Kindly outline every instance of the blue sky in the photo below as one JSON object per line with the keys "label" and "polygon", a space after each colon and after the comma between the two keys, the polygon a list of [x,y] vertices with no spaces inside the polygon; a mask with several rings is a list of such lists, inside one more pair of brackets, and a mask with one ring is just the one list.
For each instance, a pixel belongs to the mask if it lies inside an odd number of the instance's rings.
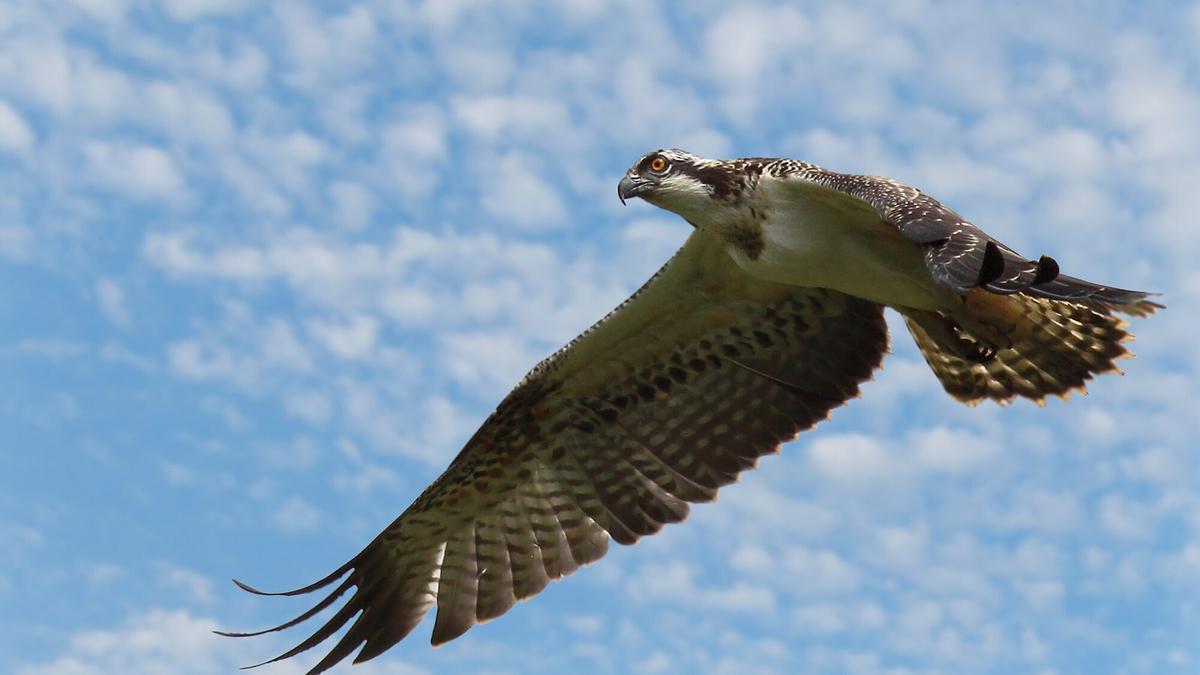
{"label": "blue sky", "polygon": [[[640,202],[621,208],[614,187],[625,167],[651,148],[676,146],[712,156],[789,155],[846,171],[885,174],[924,188],[1025,254],[1052,253],[1074,276],[1165,293],[1169,311],[1135,325],[1137,357],[1066,404],[961,407],[944,395],[899,324],[888,364],[863,395],[679,525],[590,567],[440,650],[427,647],[430,620],[403,644],[356,673],[708,672],[713,673],[1188,673],[1200,670],[1200,282],[1195,253],[1200,244],[1200,5],[1179,3],[935,4],[918,0],[858,4],[522,2],[254,3],[244,0],[11,0],[0,4],[0,605],[0,672],[40,674],[222,673],[276,654],[307,632],[234,642],[208,632],[275,625],[306,604],[247,596],[225,581],[233,575],[271,590],[300,586],[344,562],[395,516],[435,476],[522,372],[626,297],[685,239],[688,226]],[[262,671],[299,673],[319,655]]]}

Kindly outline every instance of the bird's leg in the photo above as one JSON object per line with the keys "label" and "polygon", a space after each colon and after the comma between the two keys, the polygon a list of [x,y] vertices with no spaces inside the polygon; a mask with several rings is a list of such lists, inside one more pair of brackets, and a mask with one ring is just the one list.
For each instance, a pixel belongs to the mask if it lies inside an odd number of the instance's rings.
{"label": "bird's leg", "polygon": [[943,350],[972,363],[986,363],[994,359],[999,349],[997,345],[981,339],[964,328],[951,313],[906,309],[900,309],[903,314],[921,327],[928,336]]}

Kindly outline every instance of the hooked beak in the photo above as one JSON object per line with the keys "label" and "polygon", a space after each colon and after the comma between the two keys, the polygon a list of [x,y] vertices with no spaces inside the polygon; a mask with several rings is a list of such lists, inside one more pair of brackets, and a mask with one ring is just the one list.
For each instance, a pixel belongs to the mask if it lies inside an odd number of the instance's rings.
{"label": "hooked beak", "polygon": [[618,196],[623,206],[627,199],[639,196],[643,192],[647,185],[645,181],[627,174],[619,182],[617,189]]}

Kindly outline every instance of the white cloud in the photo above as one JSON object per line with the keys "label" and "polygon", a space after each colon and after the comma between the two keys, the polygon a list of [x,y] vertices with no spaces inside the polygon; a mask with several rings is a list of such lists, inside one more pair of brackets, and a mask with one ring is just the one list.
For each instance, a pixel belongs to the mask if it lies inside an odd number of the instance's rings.
{"label": "white cloud", "polygon": [[177,487],[188,486],[194,483],[196,476],[195,471],[191,468],[174,462],[164,461],[161,465],[161,469],[165,480],[169,485]]}
{"label": "white cloud", "polygon": [[399,115],[400,120],[392,123],[383,130],[384,145],[391,161],[398,167],[421,165],[432,160],[447,159],[447,130],[442,110],[427,108],[406,109]]}
{"label": "white cloud", "polygon": [[380,131],[381,142],[379,152],[379,180],[390,191],[397,191],[399,195],[411,201],[427,198],[441,180],[441,173],[451,158],[448,149],[448,127],[443,110],[432,106],[405,107],[395,115],[395,119]]}
{"label": "white cloud", "polygon": [[473,12],[484,8],[487,4],[486,0],[447,0],[443,2],[425,2],[420,4],[418,16],[432,28],[443,31],[454,28],[456,23],[464,16],[470,16]]}
{"label": "white cloud", "polygon": [[1045,133],[1032,142],[1026,141],[1013,146],[1013,153],[1021,169],[1044,180],[1082,179],[1090,177],[1103,170],[1112,160],[1107,150],[1093,134],[1087,130],[1078,128],[1064,128]]}
{"label": "white cloud", "polygon": [[[1007,198],[1016,201],[1026,201],[1033,186],[1019,174],[988,160],[975,158],[965,153],[956,151],[930,150],[912,159],[910,168],[906,169],[904,181],[932,191],[941,200],[953,207],[969,197],[984,196],[989,199]],[[976,216],[971,219],[987,228],[987,221]],[[1001,235],[1004,230],[994,227],[988,228]]]}
{"label": "white cloud", "polygon": [[13,261],[23,261],[28,259],[32,256],[35,242],[33,232],[26,226],[18,224],[5,224],[0,226],[0,257],[7,258]]}
{"label": "white cloud", "polygon": [[1122,471],[1131,478],[1166,485],[1190,480],[1196,470],[1175,450],[1163,447],[1149,447],[1132,456],[1120,458],[1119,464]]}
{"label": "white cloud", "polygon": [[510,333],[493,330],[464,333],[452,333],[443,337],[443,354],[441,359],[448,372],[457,380],[469,386],[485,386],[490,393],[504,393],[519,380],[521,376],[537,363],[538,355],[530,349],[528,342],[520,336]]}
{"label": "white cloud", "polygon": [[1035,580],[1033,581],[1019,581],[1015,583],[1017,590],[1028,605],[1033,608],[1043,611],[1057,610],[1061,609],[1063,600],[1065,596],[1065,585],[1058,581]]}
{"label": "white cloud", "polygon": [[664,565],[643,566],[627,584],[627,592],[636,599],[675,603],[706,609],[737,612],[768,612],[775,608],[775,595],[766,587],[738,581],[731,586],[720,588],[702,587],[696,584],[696,570],[682,561],[674,561]]}
{"label": "white cloud", "polygon": [[[48,107],[57,112],[64,112],[70,107],[73,97],[84,97],[84,90],[75,88],[71,62],[65,45],[58,40],[43,36],[27,35],[6,44],[10,61],[4,74],[23,85],[34,103]],[[74,64],[77,70],[81,64]]]}
{"label": "white cloud", "polygon": [[100,19],[112,22],[123,20],[133,0],[72,0],[69,3]]}
{"label": "white cloud", "polygon": [[809,22],[801,13],[792,7],[781,6],[772,8],[758,7],[738,7],[730,10],[711,23],[706,36],[706,54],[710,67],[719,80],[736,87],[740,92],[753,89],[763,76],[778,64],[787,60],[789,47],[802,44],[809,29]]}
{"label": "white cloud", "polygon": [[112,583],[117,579],[125,575],[126,571],[123,566],[112,563],[96,563],[85,566],[84,570],[84,574],[90,584],[101,586]]}
{"label": "white cloud", "polygon": [[265,262],[260,251],[247,247],[235,247],[222,250],[210,256],[196,251],[190,245],[191,238],[185,233],[175,232],[171,233],[153,233],[147,236],[143,245],[143,254],[153,262],[174,274],[185,275],[199,274],[243,280],[253,280],[266,276]]}
{"label": "white cloud", "polygon": [[[764,538],[785,538],[790,541],[819,539],[833,532],[844,521],[836,510],[814,499],[804,499],[793,496],[774,484],[768,485],[756,477],[750,477],[751,485],[722,493],[722,508],[706,516],[719,526],[750,536],[756,534]],[[768,472],[773,472],[772,466],[762,467]]]}
{"label": "white cloud", "polygon": [[1029,538],[1020,542],[1013,552],[1011,563],[1013,571],[1026,577],[1045,578],[1053,578],[1059,575],[1063,566],[1063,555],[1057,546],[1049,542],[1036,538]]}
{"label": "white cloud", "polygon": [[128,327],[130,323],[130,317],[123,290],[112,279],[102,278],[97,282],[96,290],[101,310],[105,317],[120,328]]}
{"label": "white cloud", "polygon": [[424,423],[423,436],[427,444],[444,452],[453,450],[464,443],[481,423],[481,419],[465,413],[452,400],[438,395],[427,397],[422,406]]}
{"label": "white cloud", "polygon": [[323,520],[322,511],[302,498],[293,496],[284,501],[272,515],[272,519],[276,526],[287,533],[301,533],[314,531]]}
{"label": "white cloud", "polygon": [[1078,436],[1089,443],[1103,447],[1111,444],[1120,441],[1123,431],[1116,415],[1102,407],[1096,406],[1091,406],[1075,418],[1074,423],[1075,430]]}
{"label": "white cloud", "polygon": [[348,471],[336,474],[332,479],[332,484],[337,488],[350,491],[360,496],[368,496],[377,490],[384,489],[392,492],[403,483],[398,474],[390,468],[372,463],[361,461]]}
{"label": "white cloud", "polygon": [[1157,519],[1149,505],[1135,501],[1120,495],[1108,495],[1101,500],[1099,507],[1099,519],[1104,528],[1121,539],[1142,539],[1153,536],[1156,529]]}
{"label": "white cloud", "polygon": [[656,651],[643,660],[633,665],[633,672],[641,674],[652,675],[671,672],[673,661],[669,655],[662,651]]}
{"label": "white cloud", "polygon": [[686,224],[665,219],[637,219],[628,224],[621,234],[623,244],[630,254],[646,261],[647,267],[652,267],[669,259],[681,245],[681,235],[686,235]]}
{"label": "white cloud", "polygon": [[298,472],[302,472],[312,467],[316,462],[323,452],[321,444],[311,438],[304,436],[299,436],[286,441],[274,441],[257,444],[255,448],[256,454],[262,458],[272,468]]}
{"label": "white cloud", "polygon": [[730,564],[734,569],[754,575],[762,575],[775,569],[778,564],[771,553],[764,548],[757,546],[751,545],[737,548],[730,558]]}
{"label": "white cloud", "polygon": [[[71,634],[62,653],[45,661],[17,666],[16,675],[127,675],[133,673],[187,675],[209,675],[213,673],[234,672],[241,666],[261,660],[264,641],[240,641],[216,635],[212,632],[222,628],[216,620],[181,609],[154,608],[132,614],[119,625],[112,628],[82,630]],[[364,664],[354,670],[362,675],[427,675],[427,671],[404,662],[393,655],[385,661]],[[313,654],[272,665],[272,672],[281,675],[302,675],[320,656]],[[270,644],[274,648],[282,648],[282,642],[277,640]]]}
{"label": "white cloud", "polygon": [[235,13],[240,12],[250,5],[246,0],[168,0],[165,4],[166,10],[172,17],[182,20],[192,20],[210,16]]}
{"label": "white cloud", "polygon": [[519,228],[533,230],[562,225],[566,217],[566,209],[557,191],[544,177],[545,171],[536,171],[529,160],[511,155],[500,160],[497,166],[491,168],[488,172],[490,179],[484,184],[482,202],[484,209],[494,216],[505,220]]}
{"label": "white cloud", "polygon": [[100,141],[91,141],[84,144],[83,151],[89,173],[95,181],[113,190],[139,199],[177,201],[186,195],[185,182],[171,157],[159,148],[139,143],[116,143]]}
{"label": "white cloud", "polygon": [[457,450],[476,427],[479,420],[458,423],[445,414],[454,407],[427,403],[421,406],[421,414],[417,417],[401,416],[396,411],[408,407],[397,402],[395,393],[385,388],[368,386],[355,382],[346,387],[341,398],[343,413],[353,429],[364,437],[371,447],[387,454],[408,456],[430,464],[443,464]]}
{"label": "white cloud", "polygon": [[796,581],[790,586],[798,594],[825,594],[842,595],[856,590],[860,582],[860,574],[855,568],[836,552],[805,547],[786,547],[780,562],[781,570]]}
{"label": "white cloud", "polygon": [[197,337],[178,340],[167,345],[167,361],[172,373],[183,378],[200,381],[221,380],[246,388],[253,388],[259,385],[265,376],[281,373],[307,372],[313,368],[313,361],[308,349],[287,322],[279,318],[258,322],[244,315],[245,307],[235,307],[229,310],[225,326]]}
{"label": "white cloud", "polygon": [[5,101],[0,100],[0,151],[23,152],[31,148],[37,141],[33,131],[23,117]]}
{"label": "white cloud", "polygon": [[[509,332],[490,341],[507,347],[494,367],[487,365],[508,386],[542,355],[581,331],[620,300],[662,261],[641,261],[638,242],[628,242],[629,251],[613,256],[620,265],[598,265],[587,248],[573,258],[562,257],[545,245],[527,243],[519,239],[500,239],[489,233],[430,232],[400,227],[387,243],[343,241],[313,230],[289,229],[263,245],[208,245],[199,235],[182,232],[148,234],[142,247],[145,258],[171,275],[195,283],[208,278],[254,285],[277,280],[291,287],[305,303],[326,308],[340,314],[383,314],[401,325],[434,328],[436,340],[453,348],[474,338],[454,336],[464,324],[494,331],[499,327]],[[544,284],[546,278],[563,279],[563,284]],[[478,360],[480,352],[466,354],[468,361]],[[528,354],[511,362],[504,355]]]}
{"label": "white cloud", "polygon": [[729,10],[710,24],[705,35],[705,52],[709,69],[725,90],[722,102],[728,116],[745,120],[754,116],[760,103],[763,82],[779,75],[781,70],[794,62],[795,51],[806,43],[805,37],[810,31],[810,22],[794,7],[782,6],[769,8],[744,6]]}
{"label": "white cloud", "polygon": [[169,346],[167,356],[169,365],[174,372],[184,377],[192,379],[208,379],[220,376],[228,376],[236,380],[242,380],[243,376],[234,362],[233,356],[226,350],[207,346],[194,339],[175,343]]}
{"label": "white cloud", "polygon": [[[368,62],[378,33],[372,8],[365,5],[356,5],[339,14],[323,14],[298,4],[288,4],[276,7],[276,18],[283,31],[286,42],[286,54],[291,67],[290,78],[302,86],[315,88],[321,85],[338,86],[338,78],[346,78]],[[354,45],[356,49],[343,49],[344,45]]]}
{"label": "white cloud", "polygon": [[[221,147],[234,137],[234,123],[225,105],[211,93],[194,85],[155,81],[145,84],[139,93],[143,108],[137,111],[151,126],[160,127],[165,134],[184,142]],[[187,124],[179,124],[178,120],[187,119]]]}
{"label": "white cloud", "polygon": [[333,217],[334,221],[341,226],[351,230],[360,230],[368,224],[372,216],[374,205],[374,198],[369,189],[360,184],[348,181],[338,181],[331,185],[329,189],[334,206]]}
{"label": "white cloud", "polygon": [[170,565],[164,565],[160,572],[159,578],[161,586],[181,590],[190,601],[198,603],[207,604],[215,601],[211,580],[201,574],[186,568]]}
{"label": "white cloud", "polygon": [[825,435],[812,442],[809,448],[809,457],[815,469],[828,479],[845,485],[862,487],[890,483],[900,479],[898,463],[875,438],[859,434]]}
{"label": "white cloud", "polygon": [[379,322],[371,316],[356,315],[344,321],[316,320],[309,322],[309,331],[331,352],[339,357],[349,359],[361,359],[369,356],[375,348],[378,338]]}
{"label": "white cloud", "polygon": [[940,426],[926,431],[918,431],[912,438],[916,458],[922,466],[932,471],[954,474],[960,474],[979,470],[989,465],[1000,453],[1000,447],[970,432],[960,429],[952,429]]}
{"label": "white cloud", "polygon": [[1200,142],[1200,132],[1187,122],[1200,115],[1200,92],[1188,85],[1179,69],[1164,61],[1162,52],[1158,45],[1146,36],[1127,36],[1114,45],[1117,68],[1116,76],[1112,80],[1108,99],[1116,121],[1133,133],[1137,151],[1142,157],[1153,158],[1177,157],[1179,153],[1193,150]]}
{"label": "white cloud", "polygon": [[244,432],[254,428],[254,422],[241,411],[235,403],[228,399],[211,395],[202,397],[199,407],[224,422],[227,428],[240,432]]}
{"label": "white cloud", "polygon": [[1058,534],[1066,533],[1078,527],[1083,518],[1083,510],[1076,495],[1039,488],[1035,489],[1020,489],[1013,492],[1010,507],[1004,510],[998,518],[1001,524],[1006,527],[1026,530],[1041,531]]}
{"label": "white cloud", "polygon": [[66,653],[50,661],[18,668],[17,675],[116,675],[120,673],[213,673],[235,664],[228,656],[222,657],[219,637],[212,634],[219,626],[210,619],[194,616],[187,611],[154,609],[133,616],[123,625],[116,629],[82,631],[71,636]]}
{"label": "white cloud", "polygon": [[568,127],[568,113],[561,103],[552,101],[527,97],[513,97],[491,96],[459,100],[454,107],[454,113],[457,119],[471,132],[491,141],[510,140],[515,135],[522,137],[550,133]]}
{"label": "white cloud", "polygon": [[278,135],[256,134],[242,140],[253,164],[252,171],[260,175],[260,179],[280,187],[297,198],[306,197],[313,192],[312,173],[330,158],[330,150],[325,141],[306,131],[297,130]]}
{"label": "white cloud", "polygon": [[390,288],[380,295],[380,308],[382,313],[397,324],[423,326],[443,317],[444,313],[440,311],[445,306],[430,290],[401,286]]}
{"label": "white cloud", "polygon": [[201,49],[191,54],[193,61],[209,80],[243,91],[260,89],[269,71],[268,58],[262,49],[253,44],[243,42],[236,43],[225,52],[218,45],[208,49]]}
{"label": "white cloud", "polygon": [[328,396],[316,390],[300,388],[302,389],[289,389],[284,395],[284,408],[288,414],[312,424],[322,424],[329,420],[332,412],[332,404]]}
{"label": "white cloud", "polygon": [[43,532],[39,529],[22,524],[14,524],[10,522],[0,521],[0,531],[4,536],[6,540],[14,542],[18,546],[22,548],[38,548],[45,544],[46,538]]}
{"label": "white cloud", "polygon": [[826,634],[841,633],[849,631],[875,631],[884,627],[888,618],[886,610],[872,602],[852,602],[840,603],[823,602],[798,606],[793,614],[795,623],[801,631]]}
{"label": "white cloud", "polygon": [[890,526],[880,528],[875,534],[879,559],[893,569],[899,568],[909,570],[917,569],[922,563],[929,544],[929,531],[923,523],[910,526]]}
{"label": "white cloud", "polygon": [[40,339],[36,338],[27,338],[17,343],[16,348],[18,352],[33,355],[53,361],[60,361],[86,354],[88,350],[84,344],[74,341],[55,338]]}
{"label": "white cloud", "polygon": [[679,137],[679,141],[672,144],[683,148],[700,156],[713,158],[730,157],[736,152],[732,141],[724,134],[710,128],[698,128],[682,133]]}
{"label": "white cloud", "polygon": [[1163,562],[1164,571],[1169,579],[1184,588],[1200,588],[1200,543],[1187,543],[1177,551],[1167,554]]}
{"label": "white cloud", "polygon": [[565,618],[564,622],[569,629],[577,634],[589,636],[598,636],[603,632],[605,625],[605,618],[595,615],[573,615]]}
{"label": "white cloud", "polygon": [[458,44],[446,49],[441,55],[441,60],[450,76],[463,86],[473,90],[493,90],[501,88],[512,76],[516,68],[516,64],[510,50],[500,47],[463,44]]}

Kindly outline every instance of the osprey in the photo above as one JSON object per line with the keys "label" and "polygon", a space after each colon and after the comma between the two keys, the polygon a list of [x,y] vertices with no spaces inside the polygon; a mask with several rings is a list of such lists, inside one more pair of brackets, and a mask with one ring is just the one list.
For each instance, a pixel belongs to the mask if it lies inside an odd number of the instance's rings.
{"label": "osprey", "polygon": [[791,159],[707,160],[679,150],[658,150],[634,163],[617,186],[621,202],[636,197],[682,216],[694,230],[677,254],[626,302],[530,372],[493,412],[441,475],[367,547],[325,578],[297,590],[273,594],[235,583],[260,595],[303,595],[342,581],[311,610],[273,629],[230,636],[257,635],[294,626],[327,608],[354,587],[348,601],[314,635],[267,663],[294,656],[321,643],[357,616],[345,634],[310,673],[324,672],[362,646],[354,662],[370,660],[402,640],[436,604],[432,644],[444,644],[606,553],[609,538],[626,545],[686,517],[691,502],[712,501],[722,486],[847,401],[880,364],[888,344],[884,305],[900,312],[928,364],[949,394],[968,404],[1025,397],[1042,404],[1046,395],[1067,396],[1096,374],[1115,370],[1130,336],[1117,313],[1142,317],[1162,307],[1144,294],[1066,277],[1052,258],[1025,259],[922,191],[885,178],[837,173]]}

